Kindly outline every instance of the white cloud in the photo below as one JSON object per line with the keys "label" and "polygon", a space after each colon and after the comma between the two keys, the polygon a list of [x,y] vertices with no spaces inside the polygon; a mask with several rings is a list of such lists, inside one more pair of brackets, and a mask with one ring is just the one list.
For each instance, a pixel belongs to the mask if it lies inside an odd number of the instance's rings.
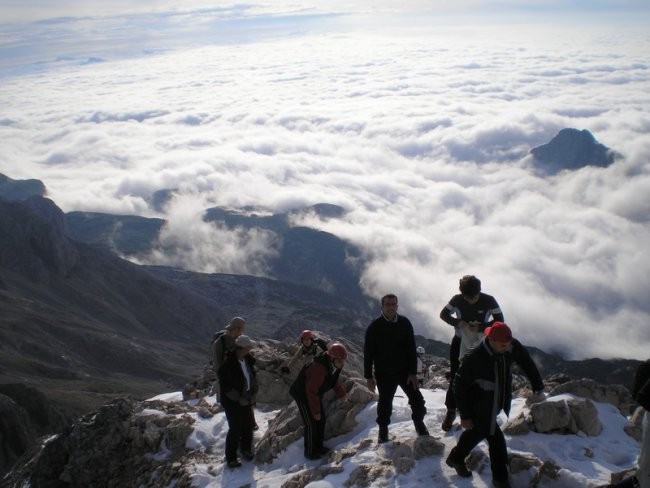
{"label": "white cloud", "polygon": [[[528,25],[503,27],[438,27],[414,35],[347,33],[280,38],[276,40],[178,50],[149,56],[84,65],[65,63],[41,73],[5,76],[1,92],[0,171],[13,178],[41,178],[61,208],[150,215],[146,198],[160,188],[179,188],[182,196],[166,213],[170,222],[151,261],[201,270],[263,274],[265,261],[275,250],[274,235],[218,229],[200,220],[205,206],[263,205],[279,211],[325,201],[349,209],[345,222],[313,223],[361,246],[373,259],[364,275],[364,286],[376,297],[389,290],[400,294],[402,311],[413,319],[419,332],[446,341],[451,330],[437,315],[457,288],[458,277],[471,272],[482,278],[486,291],[496,296],[521,339],[536,346],[567,351],[576,355],[645,357],[649,314],[645,290],[650,289],[650,261],[647,257],[650,132],[648,47],[643,37],[612,27],[588,30],[575,25],[570,30]],[[591,130],[597,139],[626,156],[609,168],[589,168],[544,179],[534,175],[525,156],[531,147],[547,142],[564,126]]]}
{"label": "white cloud", "polygon": [[167,221],[150,255],[138,257],[141,263],[170,266],[207,273],[219,272],[263,276],[267,273],[267,260],[275,255],[279,244],[278,237],[273,232],[259,229],[249,229],[237,228],[231,230],[221,225],[215,225],[203,220],[204,206],[198,204],[203,199],[181,194],[168,203],[166,217]]}

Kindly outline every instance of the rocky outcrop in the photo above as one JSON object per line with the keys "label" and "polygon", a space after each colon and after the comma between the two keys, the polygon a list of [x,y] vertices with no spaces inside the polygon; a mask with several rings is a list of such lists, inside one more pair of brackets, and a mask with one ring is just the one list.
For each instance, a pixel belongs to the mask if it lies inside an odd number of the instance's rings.
{"label": "rocky outcrop", "polygon": [[[30,485],[47,488],[65,486],[103,487],[140,486],[145,487],[172,486],[190,488],[195,463],[210,464],[209,472],[217,473],[223,454],[211,452],[209,445],[202,449],[189,449],[188,438],[193,432],[197,418],[210,418],[221,411],[220,407],[202,399],[203,389],[193,389],[194,395],[181,402],[146,401],[140,403],[125,399],[118,399],[104,406],[93,414],[85,416],[57,435],[42,438],[17,464],[0,486],[9,487]],[[444,444],[432,435],[404,439],[394,438],[391,442],[378,446],[375,439],[362,439],[354,445],[339,449],[329,443],[332,449],[321,466],[309,468],[297,462],[295,472],[282,486],[300,488],[333,474],[342,472],[341,463],[346,458],[368,452],[372,464],[360,463],[341,483],[345,486],[362,486],[389,485],[393,478],[410,472],[419,460],[443,455]],[[564,394],[532,405],[521,417],[510,422],[503,430],[510,435],[532,431],[572,434],[580,432],[596,437],[602,428],[593,401],[586,398]],[[327,419],[325,438],[329,439],[354,431],[358,414],[376,397],[356,374],[356,367],[350,365],[350,375],[342,379],[351,401],[341,401],[331,391],[323,398]],[[293,401],[281,406],[255,446],[257,464],[271,462],[302,436],[302,422]],[[257,348],[259,372],[268,375],[271,384],[277,382],[287,388],[289,378],[278,371],[292,345],[264,339]],[[560,467],[542,459],[510,453],[509,460],[510,471],[514,474],[523,471],[533,472],[535,485],[557,478]],[[468,465],[478,473],[489,467],[489,460],[482,450],[474,450],[468,459]],[[432,364],[428,382],[443,382],[446,369],[445,360]],[[278,394],[271,385],[264,394],[268,398],[277,398]],[[591,385],[591,396],[602,389],[601,385]],[[602,397],[617,400],[617,396],[606,394]],[[585,388],[584,382],[574,382]]]}
{"label": "rocky outcrop", "polygon": [[[553,387],[545,401],[531,405],[529,413],[525,412],[507,422],[503,429],[508,435],[521,435],[533,431],[544,433],[574,434],[581,432],[589,436],[595,436],[599,435],[603,427],[599,419],[597,410],[593,402],[599,402],[610,403],[620,410],[622,415],[627,416],[632,402],[631,394],[628,389],[620,385],[601,385],[589,379],[567,381]],[[639,428],[632,423],[624,429],[629,435],[634,437],[639,435]],[[566,397],[555,398],[561,395]]]}
{"label": "rocky outcrop", "polygon": [[66,417],[55,408],[51,404],[43,394],[37,390],[22,384],[0,384],[0,473],[6,472],[21,455],[34,445],[37,437],[45,434],[62,430],[67,423]]}
{"label": "rocky outcrop", "polygon": [[574,434],[581,431],[590,436],[597,436],[602,430],[602,425],[598,417],[598,413],[593,403],[589,399],[581,398],[572,398],[567,400],[547,401],[532,405],[530,409],[530,413],[535,432],[544,433],[570,433]]}
{"label": "rocky outcrop", "polygon": [[[281,369],[290,359],[299,347],[297,341],[280,341],[269,339],[258,340],[252,354],[256,360],[255,364],[259,385],[258,402],[274,406],[283,406],[291,403],[292,399],[287,391],[298,373],[298,368],[288,374],[281,373]],[[183,394],[185,399],[200,398],[210,394],[216,381],[216,376],[211,364],[205,364],[200,379],[185,385]],[[342,373],[342,378],[362,381],[362,353],[359,347],[347,341],[343,341],[349,353],[348,359]],[[328,335],[320,331],[315,331],[316,336],[328,342],[335,340]]]}
{"label": "rocky outcrop", "polygon": [[[403,475],[412,470],[417,461],[430,457],[443,455],[444,444],[437,439],[429,436],[424,436],[402,441],[398,441],[387,444],[378,449],[379,461],[371,464],[361,464],[354,469],[343,483],[344,487],[367,486],[392,486],[391,479],[398,475]],[[342,459],[363,453],[365,451],[376,449],[374,441],[369,439],[364,439],[356,445],[350,448],[332,451],[327,458],[328,464],[314,469],[306,469],[298,472],[282,485],[282,488],[303,488],[312,482],[318,481],[330,474],[342,472],[342,468],[338,466]]]}
{"label": "rocky outcrop", "polygon": [[[194,406],[177,403],[152,402],[136,403],[127,399],[119,399],[100,408],[97,412],[84,417],[60,434],[41,438],[38,443],[0,483],[1,487],[34,486],[42,488],[69,486],[100,487],[117,487],[134,486],[151,487],[168,486],[173,479],[176,487],[191,487],[188,476],[182,472],[180,459],[187,454],[185,446],[188,437],[192,431],[194,420],[190,414],[200,412],[204,415],[214,415],[214,408],[204,403]],[[156,452],[164,455],[154,456]]]}
{"label": "rocky outcrop", "polygon": [[594,401],[610,403],[618,408],[622,414],[626,416],[630,413],[630,409],[633,401],[630,391],[624,385],[602,385],[591,379],[582,378],[565,382],[552,389],[549,393],[550,396],[554,396],[567,393],[572,394],[576,396],[590,399]]}
{"label": "rocky outcrop", "polygon": [[2,432],[2,436],[0,436],[0,473],[4,472],[8,468],[28,449],[32,446],[34,442],[35,434],[27,412],[14,401],[6,395],[0,394],[0,432]]}
{"label": "rocky outcrop", "polygon": [[44,196],[46,192],[45,186],[42,181],[36,179],[20,180],[15,180],[3,174],[0,174],[0,198],[10,201],[21,201],[34,196]]}
{"label": "rocky outcrop", "polygon": [[572,128],[563,129],[548,143],[534,148],[530,151],[538,169],[547,174],[553,174],[565,169],[576,169],[586,166],[607,166],[613,163],[618,155],[602,144],[597,142],[593,135],[587,130],[580,130]]}
{"label": "rocky outcrop", "polygon": [[40,197],[31,197],[27,202],[16,203],[0,200],[0,247],[3,251],[0,255],[0,266],[24,275],[33,280],[44,283],[49,281],[51,274],[61,277],[67,275],[77,261],[78,254],[74,246],[67,237],[62,213],[51,200]]}
{"label": "rocky outcrop", "polygon": [[[343,383],[350,398],[348,402],[341,401],[330,391],[323,399],[323,404],[326,414],[325,439],[350,432],[356,424],[355,417],[375,395],[364,386],[352,380],[348,380]],[[288,445],[303,437],[303,425],[296,404],[292,402],[280,411],[256,446],[256,460],[263,462],[270,462],[286,449]]]}

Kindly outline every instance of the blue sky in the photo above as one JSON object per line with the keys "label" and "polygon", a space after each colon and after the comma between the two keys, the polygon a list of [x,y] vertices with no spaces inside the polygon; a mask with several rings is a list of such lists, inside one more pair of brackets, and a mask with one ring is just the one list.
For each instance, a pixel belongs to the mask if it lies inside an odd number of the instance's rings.
{"label": "blue sky", "polygon": [[[2,2],[0,32],[0,172],[14,178],[40,178],[51,196],[63,209],[159,216],[147,204],[150,193],[163,188],[180,188],[180,195],[162,216],[169,220],[159,251],[138,260],[208,272],[265,274],[265,260],[275,252],[274,235],[228,231],[203,224],[200,214],[205,207],[257,205],[278,211],[321,202],[342,205],[348,212],[342,222],[323,222],[307,217],[303,221],[360,245],[370,258],[362,284],[373,297],[391,291],[400,294],[401,309],[424,335],[448,341],[451,330],[437,317],[465,273],[481,277],[485,290],[498,298],[507,320],[525,342],[577,356],[616,356],[644,358],[650,338],[649,276],[650,200],[638,196],[650,194],[650,51],[647,2],[588,3],[546,2],[542,16],[539,3],[454,2],[455,12],[425,7],[431,2],[408,2],[395,9],[392,2],[328,2],[328,10],[306,2],[228,5],[217,3],[121,2],[70,3]],[[617,164],[542,177],[532,171],[528,150],[547,142],[566,126],[590,130],[598,141],[625,155]]]}

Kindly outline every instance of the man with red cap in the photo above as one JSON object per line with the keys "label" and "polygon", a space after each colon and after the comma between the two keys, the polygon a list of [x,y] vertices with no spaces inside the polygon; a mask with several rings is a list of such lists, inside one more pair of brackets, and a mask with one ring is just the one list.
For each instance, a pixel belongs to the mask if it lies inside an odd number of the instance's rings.
{"label": "man with red cap", "polygon": [[465,429],[446,460],[446,464],[454,468],[460,477],[472,477],[472,472],[466,468],[465,460],[475,446],[484,439],[488,441],[493,484],[494,488],[510,488],[507,464],[507,450],[504,436],[497,422],[497,417],[501,410],[509,414],[512,396],[512,363],[517,363],[523,370],[531,383],[535,398],[542,399],[543,381],[537,368],[525,347],[513,337],[510,329],[504,322],[496,322],[484,330],[485,336],[480,344],[466,354],[461,363],[454,381],[454,392],[461,419],[461,426]]}

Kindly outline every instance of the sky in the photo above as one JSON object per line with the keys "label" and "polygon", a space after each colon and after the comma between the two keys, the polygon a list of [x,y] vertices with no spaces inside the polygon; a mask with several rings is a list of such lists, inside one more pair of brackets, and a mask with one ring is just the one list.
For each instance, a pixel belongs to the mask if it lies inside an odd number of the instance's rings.
{"label": "sky", "polygon": [[[510,452],[522,455],[532,455],[544,461],[551,460],[561,468],[557,482],[543,486],[560,486],[564,488],[582,488],[599,486],[610,482],[610,475],[634,466],[640,449],[639,443],[627,435],[623,429],[628,421],[612,404],[594,402],[604,430],[597,436],[590,437],[580,432],[574,435],[529,433],[521,436],[506,436],[506,441]],[[303,456],[302,438],[289,445],[287,449],[271,463],[265,464],[243,461],[242,467],[237,469],[224,468],[223,460],[227,430],[226,415],[222,412],[209,419],[192,414],[196,422],[185,447],[207,453],[204,464],[198,461],[193,466],[192,482],[199,488],[212,488],[230,486],[256,486],[260,488],[278,488],[300,470],[316,468],[322,461],[308,461]],[[390,454],[397,443],[412,439],[415,435],[407,397],[398,394],[394,401],[394,411],[389,431],[390,442],[381,446],[377,446],[376,401],[371,401],[356,417],[358,424],[354,430],[348,434],[324,441],[331,449],[357,448],[357,454],[342,461],[343,471],[307,485],[310,488],[337,488],[342,486],[356,467],[363,465],[377,465]],[[446,410],[444,406],[445,390],[422,389],[428,411],[425,422],[431,435],[439,439],[445,446],[443,454],[418,460],[412,470],[376,486],[398,486],[402,488],[418,488],[425,485],[434,488],[452,487],[467,488],[492,487],[489,462],[481,472],[474,472],[471,479],[462,479],[443,462],[451,449],[455,446],[461,430],[458,424],[448,433],[439,429]],[[255,433],[254,442],[262,437],[270,420],[276,416],[278,411],[257,409],[255,413],[260,430]],[[512,487],[529,487],[533,473],[523,472],[511,475]],[[513,402],[510,419],[528,410],[524,398],[516,398]],[[160,395],[156,399],[168,401],[182,401],[182,394],[177,392]],[[557,395],[546,401],[560,401],[569,399],[572,395]],[[483,441],[476,449],[488,456],[487,444]],[[365,438],[374,440],[368,447],[358,447]],[[507,420],[503,411],[498,419],[501,426]],[[214,397],[206,397],[207,401],[214,403]],[[585,456],[586,452],[594,453],[592,457]]]}
{"label": "sky", "polygon": [[[465,274],[475,274],[483,281],[483,291],[495,296],[516,336],[525,343],[574,358],[607,357],[646,359],[650,337],[650,262],[646,248],[650,238],[650,32],[650,4],[645,1],[551,2],[508,1],[408,2],[287,2],[251,3],[141,1],[55,2],[3,1],[0,10],[0,172],[14,179],[37,178],[45,183],[49,195],[64,211],[83,210],[166,218],[170,222],[160,240],[183,252],[154,252],[148,261],[200,271],[265,275],[265,260],[273,254],[273,236],[263,232],[228,231],[201,222],[202,209],[217,205],[236,209],[250,204],[277,212],[317,203],[336,203],[348,211],[342,220],[325,222],[306,216],[297,223],[331,232],[362,248],[368,259],[361,284],[371,297],[393,292],[400,296],[400,310],[423,336],[448,342],[452,330],[437,317]],[[533,169],[528,150],[547,142],[565,127],[590,130],[599,142],[624,155],[614,165],[542,176]],[[147,200],[155,190],[177,188],[180,194],[161,215],[151,209]]]}

